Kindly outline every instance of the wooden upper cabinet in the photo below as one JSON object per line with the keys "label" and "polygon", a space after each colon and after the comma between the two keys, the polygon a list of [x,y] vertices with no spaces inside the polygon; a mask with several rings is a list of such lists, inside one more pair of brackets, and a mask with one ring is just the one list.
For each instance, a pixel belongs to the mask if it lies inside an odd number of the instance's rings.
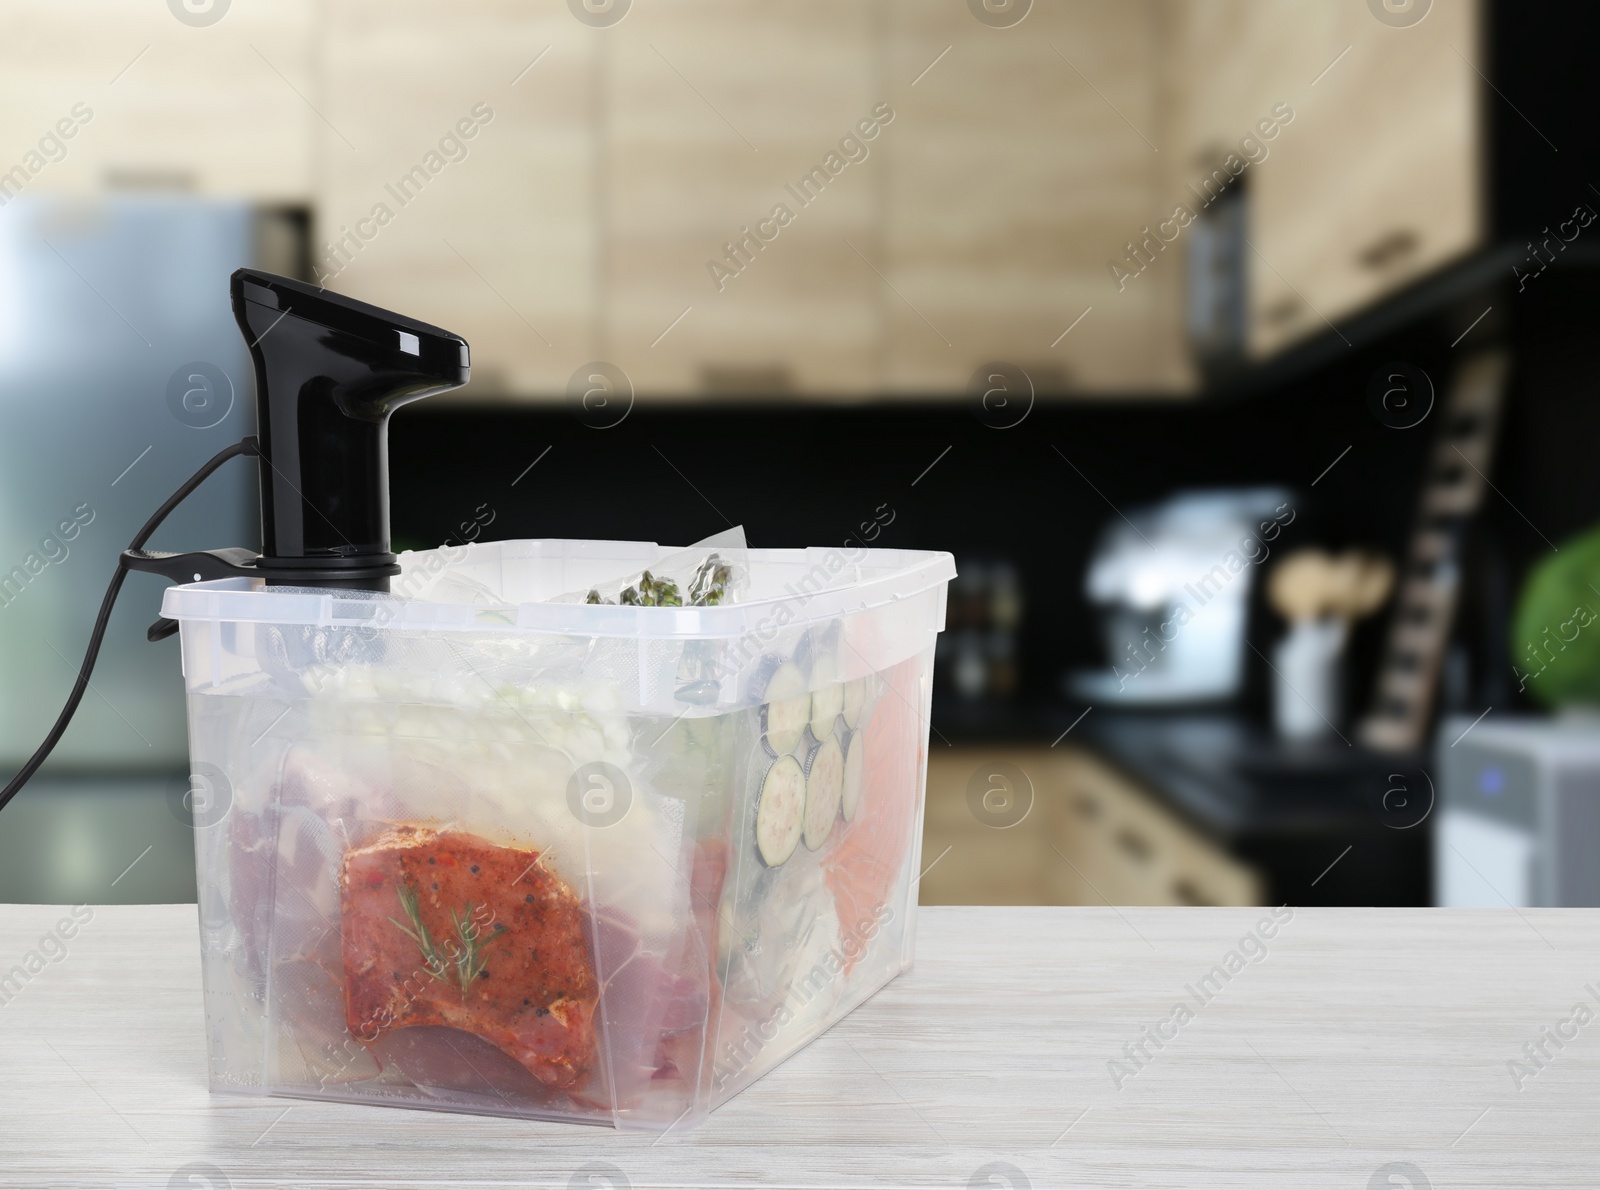
{"label": "wooden upper cabinet", "polygon": [[214,25],[185,24],[163,3],[7,4],[0,24],[0,173],[22,163],[31,167],[24,188],[31,192],[93,195],[118,187],[304,204],[310,197],[319,119],[306,100],[316,94],[312,0],[274,0],[269,4],[235,4]]}
{"label": "wooden upper cabinet", "polygon": [[447,327],[470,340],[474,378],[466,393],[479,398],[561,394],[573,370],[594,357],[598,334],[599,208],[597,193],[596,31],[577,22],[564,5],[530,5],[517,0],[480,0],[448,10],[425,0],[327,0],[320,34],[322,131],[314,261],[330,287]]}
{"label": "wooden upper cabinet", "polygon": [[[1482,241],[1479,0],[1435,0],[1419,23],[1381,20],[1366,0],[1037,0],[1020,22],[984,21],[965,0],[639,0],[613,25],[588,24],[566,3],[517,0],[275,0],[236,4],[214,25],[184,24],[163,4],[33,4],[0,14],[0,171],[25,162],[26,190],[98,193],[110,182],[313,205],[317,270],[333,288],[443,324],[472,341],[475,397],[561,397],[578,368],[597,359],[621,367],[641,395],[791,392],[811,396],[963,394],[981,364],[1009,363],[1030,374],[1038,391],[1152,395],[1196,390],[1187,326],[1195,228],[1172,223],[1178,206],[1204,215],[1206,181],[1246,157],[1243,346],[1257,359],[1330,327]],[[72,140],[41,141],[67,122]]]}
{"label": "wooden upper cabinet", "polygon": [[985,26],[964,3],[888,0],[891,91],[899,117],[886,138],[891,169],[884,224],[889,386],[918,393],[962,391],[977,367],[993,361],[1011,362],[1030,374],[1039,388],[1100,393],[1173,391],[1187,386],[1180,307],[1181,261],[1168,259],[1121,288],[1107,267],[1160,216],[1163,115],[1155,82],[1161,31],[1152,0],[1035,5],[1023,21],[1009,28]]}
{"label": "wooden upper cabinet", "polygon": [[822,396],[875,389],[881,376],[880,269],[883,144],[899,131],[899,122],[881,128],[874,112],[886,99],[878,54],[877,5],[851,0],[678,0],[670,6],[636,4],[625,20],[599,34],[602,107],[602,358],[621,366],[642,394],[797,391]]}
{"label": "wooden upper cabinet", "polygon": [[[1480,105],[1479,4],[1474,0],[1439,0],[1412,26],[1381,22],[1365,0],[1287,0],[1267,6],[1250,0],[1207,0],[1206,4],[1171,4],[1168,54],[1176,137],[1181,146],[1168,191],[1194,201],[1187,185],[1209,176],[1250,134],[1258,137],[1243,177],[1248,196],[1248,350],[1257,358],[1317,332],[1479,245],[1482,237]],[[1279,123],[1270,140],[1258,136],[1262,119]],[[1285,107],[1294,114],[1287,122],[1277,115]]]}

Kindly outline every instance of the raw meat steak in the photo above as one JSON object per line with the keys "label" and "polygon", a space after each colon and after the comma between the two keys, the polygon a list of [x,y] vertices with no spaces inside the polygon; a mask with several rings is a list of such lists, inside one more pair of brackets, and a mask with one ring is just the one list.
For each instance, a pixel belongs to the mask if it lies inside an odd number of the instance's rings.
{"label": "raw meat steak", "polygon": [[599,991],[585,933],[585,914],[573,890],[538,862],[539,852],[496,845],[469,834],[402,826],[344,857],[341,887],[346,1024],[352,1035],[369,1043],[391,1028],[443,1025],[469,1032],[502,1050],[548,1086],[569,1090],[579,1085],[594,1066],[596,1054],[595,1010]]}

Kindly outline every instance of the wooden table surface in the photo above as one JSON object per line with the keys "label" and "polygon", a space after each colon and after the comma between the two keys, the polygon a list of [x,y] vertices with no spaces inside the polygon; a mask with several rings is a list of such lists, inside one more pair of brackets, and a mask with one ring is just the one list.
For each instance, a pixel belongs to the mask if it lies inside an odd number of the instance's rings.
{"label": "wooden table surface", "polygon": [[[202,1011],[194,906],[101,907],[60,953],[13,995],[0,990],[0,1187],[431,1187],[435,1186],[1128,1187],[1592,1187],[1600,1180],[1600,1024],[1574,1006],[1600,1011],[1600,912],[1301,909],[1264,941],[1254,927],[1266,909],[929,908],[920,912],[917,967],[695,1130],[658,1137],[594,1128],[289,1100],[212,1097],[204,1082]],[[44,906],[0,906],[0,978],[66,911]],[[1135,1064],[1124,1051],[1146,1028],[1168,1037]],[[1198,984],[1213,967],[1243,963],[1214,993]],[[1523,1046],[1540,1041],[1550,1056],[1533,1063]]]}

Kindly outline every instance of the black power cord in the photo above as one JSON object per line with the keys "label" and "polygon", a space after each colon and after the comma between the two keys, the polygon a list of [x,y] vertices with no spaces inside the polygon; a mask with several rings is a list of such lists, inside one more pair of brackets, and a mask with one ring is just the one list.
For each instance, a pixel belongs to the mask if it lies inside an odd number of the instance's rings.
{"label": "black power cord", "polygon": [[[0,792],[0,811],[4,808],[36,772],[58,743],[68,726],[88,686],[91,673],[99,652],[113,606],[129,570],[126,561],[119,557],[117,569],[104,596],[77,679],[69,697],[48,736],[13,779]],[[131,551],[141,549],[169,514],[223,464],[236,457],[260,455],[258,439],[251,435],[216,454],[162,504],[137,533],[128,547]]]}

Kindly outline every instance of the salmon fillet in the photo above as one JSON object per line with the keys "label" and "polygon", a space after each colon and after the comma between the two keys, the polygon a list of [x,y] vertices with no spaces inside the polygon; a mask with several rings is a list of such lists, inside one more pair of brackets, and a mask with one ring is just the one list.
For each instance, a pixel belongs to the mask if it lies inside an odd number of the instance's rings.
{"label": "salmon fillet", "polygon": [[[926,729],[920,720],[919,659],[912,658],[883,672],[885,686],[864,728],[865,766],[858,816],[822,860],[824,878],[835,899],[841,928],[847,935],[858,933],[882,915],[912,843],[918,804],[919,783],[925,764],[923,745]],[[844,955],[844,970],[851,971],[863,952],[854,949]]]}
{"label": "salmon fillet", "polygon": [[390,1029],[442,1025],[469,1032],[505,1052],[546,1085],[563,1090],[577,1087],[595,1066],[597,985],[580,902],[569,886],[537,862],[540,852],[496,845],[469,834],[400,826],[371,844],[345,853],[341,878],[342,930],[346,1025],[353,1036],[369,1044]]}

